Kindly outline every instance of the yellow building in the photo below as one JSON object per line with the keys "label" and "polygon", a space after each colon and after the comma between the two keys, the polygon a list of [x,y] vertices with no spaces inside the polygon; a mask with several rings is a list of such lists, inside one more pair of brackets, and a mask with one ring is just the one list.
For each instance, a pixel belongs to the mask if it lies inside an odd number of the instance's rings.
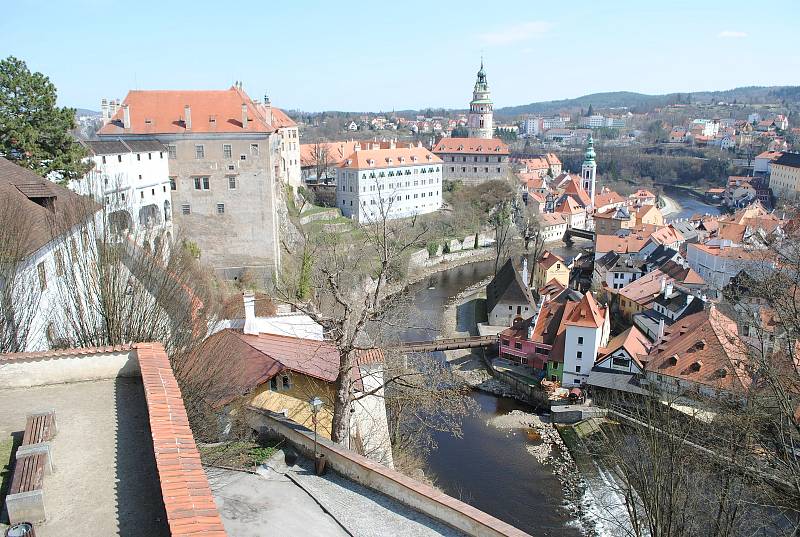
{"label": "yellow building", "polygon": [[636,208],[635,214],[637,225],[648,224],[659,226],[664,226],[664,220],[662,212],[654,205],[646,204]]}
{"label": "yellow building", "polygon": [[[246,334],[239,330],[225,329],[209,337],[191,357],[187,373],[201,381],[205,378],[207,397],[216,408],[228,407],[233,412],[242,407],[251,406],[281,414],[311,430],[314,426],[309,401],[317,396],[325,403],[318,414],[317,433],[326,438],[331,436],[336,381],[340,362],[338,349],[330,342],[263,333]],[[380,350],[363,351],[353,373],[354,391],[363,391],[362,367],[383,363],[383,356]]]}
{"label": "yellow building", "polygon": [[533,288],[538,290],[543,287],[553,279],[566,288],[569,284],[570,271],[565,263],[564,259],[557,255],[548,251],[544,251],[534,267]]}

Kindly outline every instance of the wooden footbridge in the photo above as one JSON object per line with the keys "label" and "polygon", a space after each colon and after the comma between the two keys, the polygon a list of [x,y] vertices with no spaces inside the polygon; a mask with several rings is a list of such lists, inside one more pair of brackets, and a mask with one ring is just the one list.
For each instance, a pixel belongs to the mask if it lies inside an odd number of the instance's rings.
{"label": "wooden footbridge", "polygon": [[445,338],[432,341],[423,341],[405,342],[398,348],[403,352],[428,352],[485,347],[490,346],[497,343],[499,338],[495,335],[489,335],[487,336],[461,337],[459,338]]}

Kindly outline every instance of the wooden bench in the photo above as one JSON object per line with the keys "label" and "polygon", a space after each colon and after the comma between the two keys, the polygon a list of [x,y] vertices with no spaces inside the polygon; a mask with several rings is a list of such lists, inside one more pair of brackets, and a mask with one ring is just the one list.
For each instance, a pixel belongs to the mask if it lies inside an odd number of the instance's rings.
{"label": "wooden bench", "polygon": [[26,445],[37,444],[49,441],[55,436],[57,429],[54,411],[27,415],[26,425],[22,441],[22,445]]}
{"label": "wooden bench", "polygon": [[46,519],[43,492],[43,483],[48,456],[44,453],[37,453],[26,456],[17,459],[9,491],[6,497],[6,506],[10,522],[14,524],[22,522],[39,523]]}

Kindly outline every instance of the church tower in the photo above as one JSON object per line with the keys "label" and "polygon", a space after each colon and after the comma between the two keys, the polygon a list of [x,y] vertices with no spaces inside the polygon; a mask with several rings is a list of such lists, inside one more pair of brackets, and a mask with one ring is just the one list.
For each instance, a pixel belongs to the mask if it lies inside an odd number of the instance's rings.
{"label": "church tower", "polygon": [[491,100],[482,58],[480,69],[477,74],[477,79],[475,84],[467,122],[468,136],[472,138],[482,138],[491,139],[494,133],[493,124],[493,104]]}
{"label": "church tower", "polygon": [[583,189],[588,193],[591,200],[592,206],[594,206],[595,198],[596,165],[595,158],[596,155],[593,146],[593,139],[590,133],[588,140],[588,146],[585,153],[585,158],[582,165],[581,174],[582,179],[581,184]]}

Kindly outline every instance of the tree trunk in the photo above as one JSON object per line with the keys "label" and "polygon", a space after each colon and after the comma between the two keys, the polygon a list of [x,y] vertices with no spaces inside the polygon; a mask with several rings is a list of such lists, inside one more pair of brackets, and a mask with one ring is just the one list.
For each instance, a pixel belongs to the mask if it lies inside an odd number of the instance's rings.
{"label": "tree trunk", "polygon": [[331,433],[331,440],[346,447],[349,436],[350,407],[352,403],[350,394],[352,374],[353,351],[350,351],[342,356],[339,374],[337,378],[335,386],[334,403]]}

